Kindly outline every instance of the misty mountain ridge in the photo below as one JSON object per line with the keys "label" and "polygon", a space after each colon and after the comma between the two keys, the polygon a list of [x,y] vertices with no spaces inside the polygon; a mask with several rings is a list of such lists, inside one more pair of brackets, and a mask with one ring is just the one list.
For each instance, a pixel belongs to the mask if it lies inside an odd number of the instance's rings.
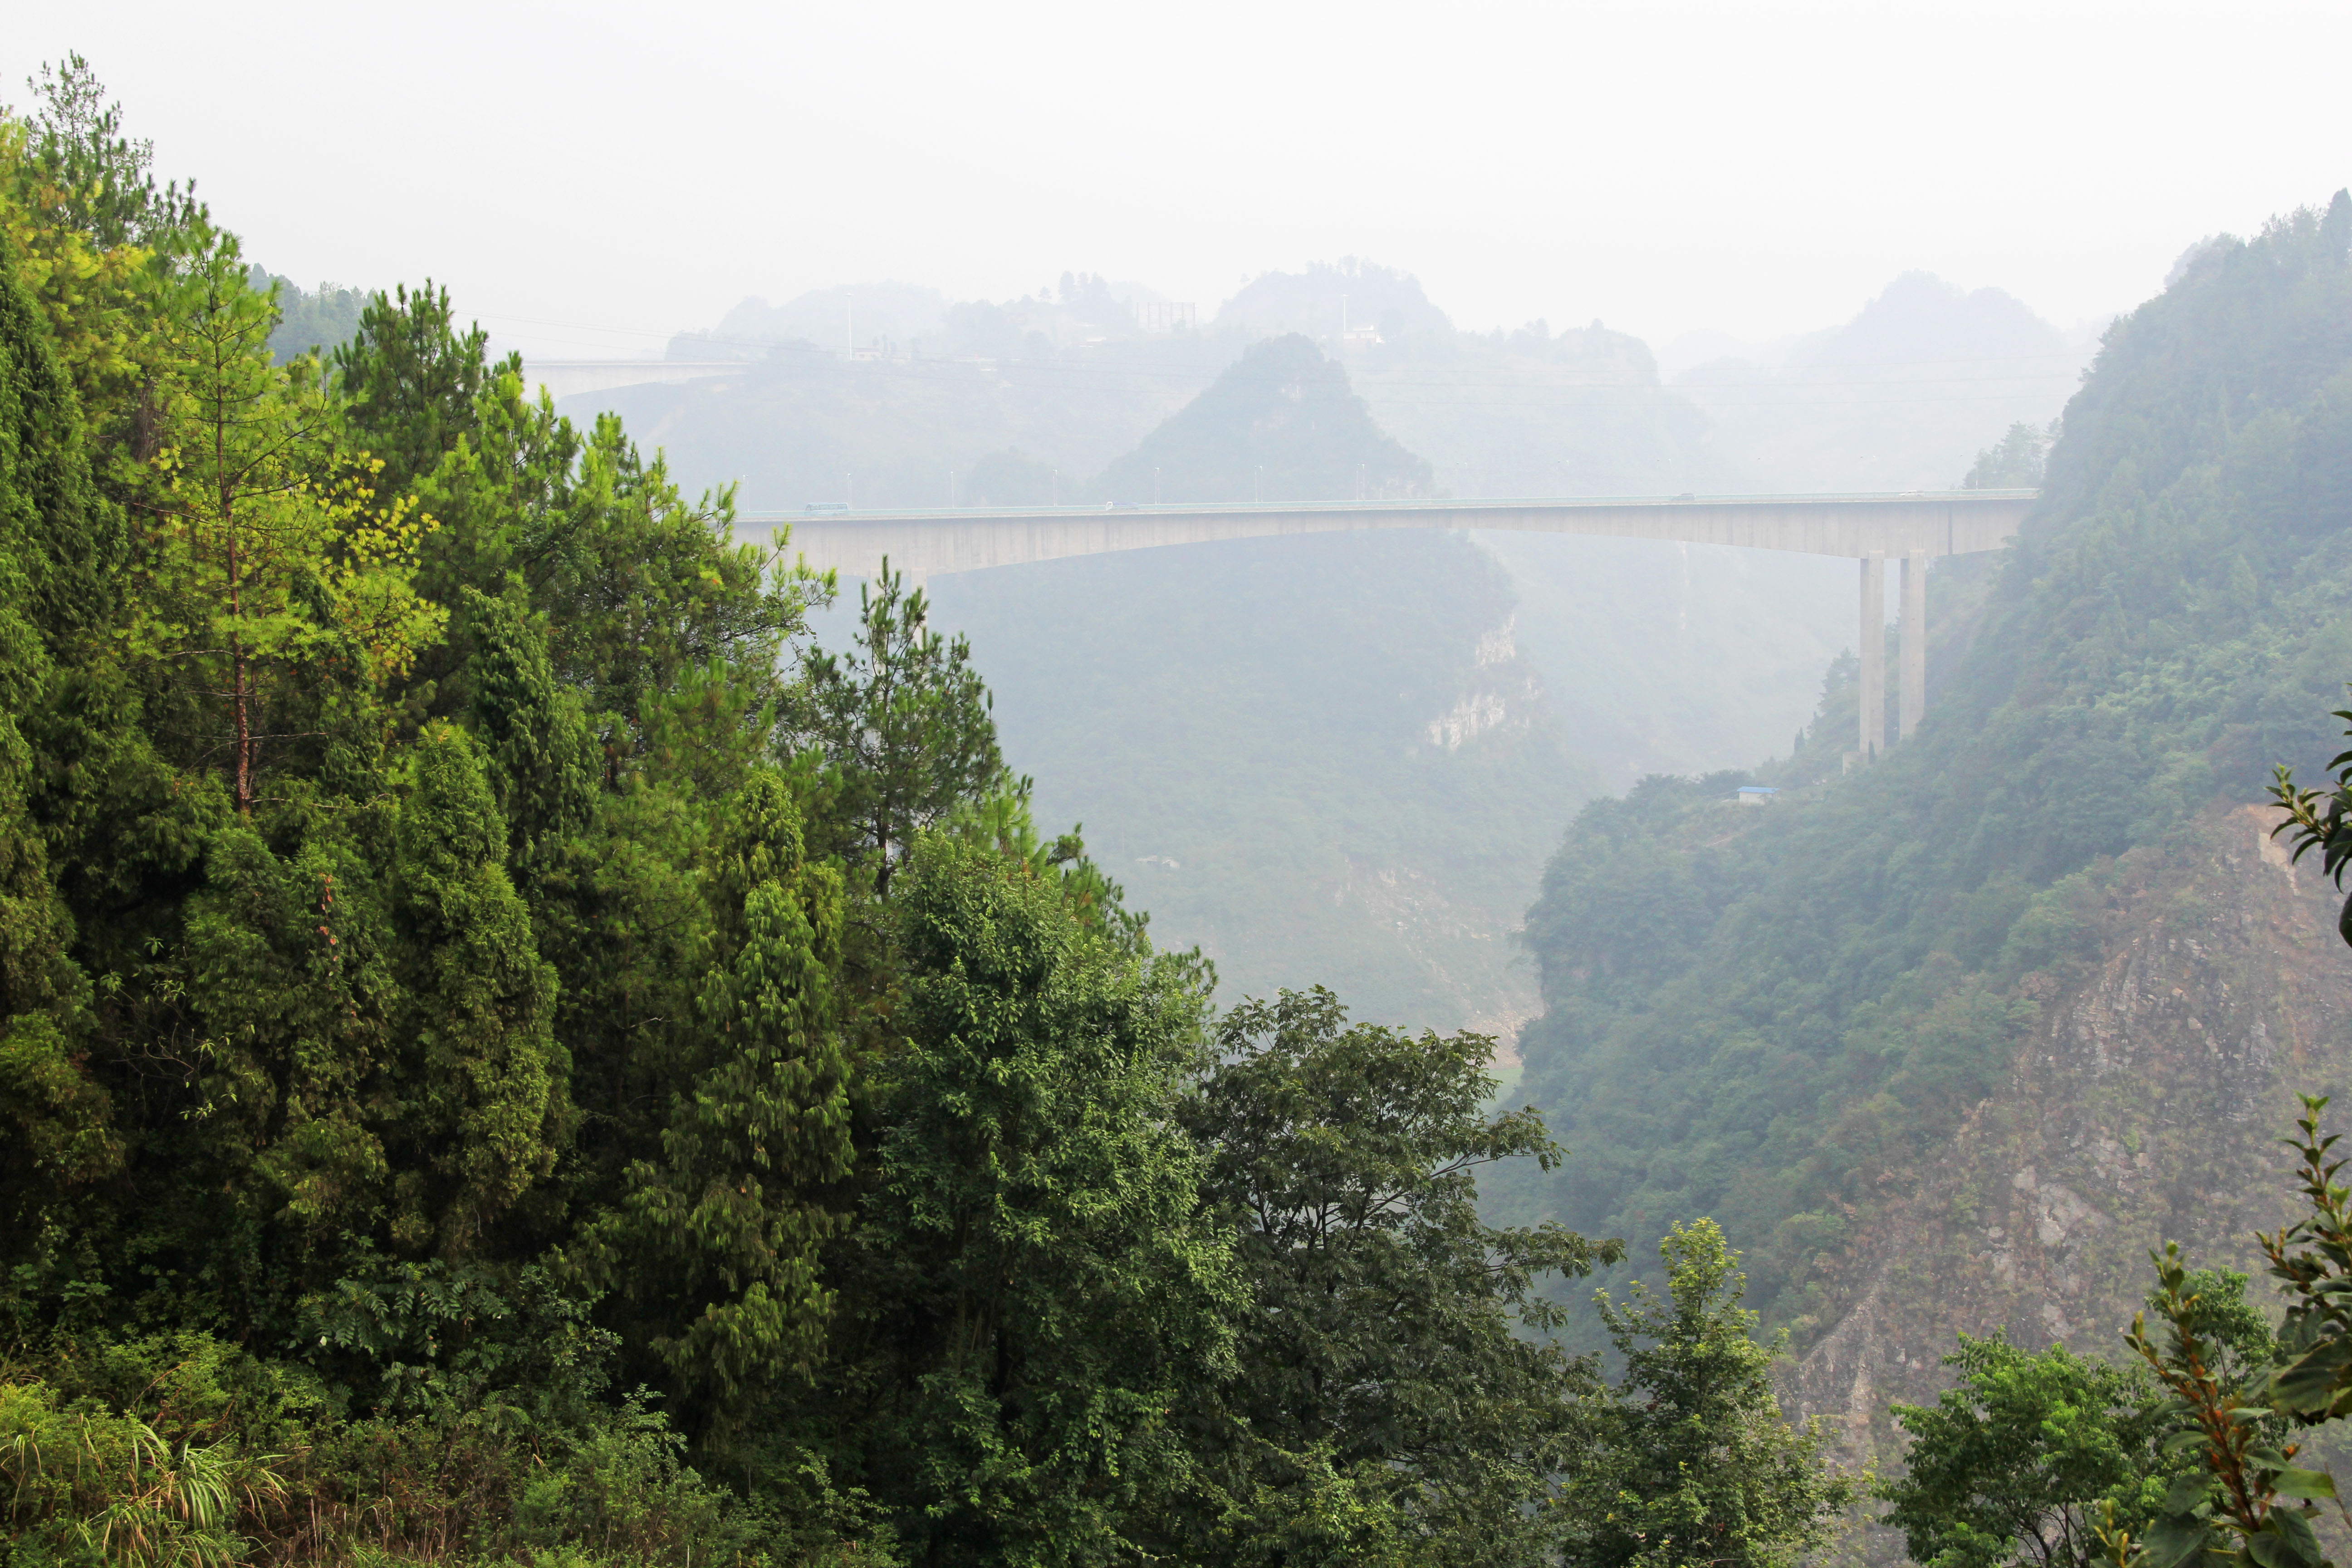
{"label": "misty mountain ridge", "polygon": [[1358,500],[1426,496],[1432,489],[1432,467],[1378,427],[1363,398],[1352,392],[1346,371],[1303,335],[1291,334],[1254,343],[1213,385],[1105,470],[1092,489],[1105,500],[1169,501],[1315,500],[1351,495]]}
{"label": "misty mountain ridge", "polygon": [[[2062,408],[2095,347],[2095,333],[2064,333],[1999,288],[1964,289],[1924,270],[1900,275],[1849,321],[1731,357],[1717,358],[1682,369],[1668,384],[1708,416],[1715,449],[1726,468],[1752,488],[1768,490],[1938,489],[1953,485],[1976,453],[2013,423],[2044,426]],[[1677,347],[1695,348],[1706,343],[1702,333]]]}
{"label": "misty mountain ridge", "polygon": [[837,285],[808,290],[776,307],[749,296],[728,312],[714,330],[681,331],[670,340],[665,356],[670,360],[741,361],[783,353],[833,352],[854,357],[926,359],[1034,355],[1040,345],[1028,341],[1034,331],[1046,351],[1140,336],[1167,320],[1142,308],[1166,302],[1159,292],[1136,282],[1114,282],[1097,275],[1065,272],[1058,283],[1003,304],[985,300],[952,301],[937,289],[896,281]]}
{"label": "misty mountain ridge", "polygon": [[1455,330],[1450,317],[1428,300],[1418,279],[1400,269],[1350,257],[1335,263],[1310,262],[1302,272],[1267,271],[1251,279],[1220,308],[1212,324],[1213,331],[1248,338],[1297,332],[1321,341],[1339,342],[1344,334],[1388,341],[1447,335]]}
{"label": "misty mountain ridge", "polygon": [[681,333],[670,341],[667,357],[673,359],[753,359],[777,345],[795,343],[842,350],[880,340],[904,343],[938,331],[950,310],[950,300],[935,289],[894,281],[871,284],[840,285],[807,291],[776,307],[757,297],[746,298],[723,316],[716,328],[706,333]]}
{"label": "misty mountain ridge", "polygon": [[[1412,273],[1359,258],[1255,275],[1203,321],[1142,285],[1074,271],[1019,300],[951,301],[938,290],[900,281],[828,286],[775,306],[747,298],[708,331],[678,334],[668,346],[671,359],[861,361],[871,366],[831,398],[888,427],[899,379],[940,379],[919,362],[980,361],[1013,384],[1025,365],[1044,399],[1070,409],[1069,427],[1100,431],[1095,441],[1057,440],[1050,414],[1026,432],[998,417],[919,418],[898,438],[842,441],[793,476],[765,456],[739,453],[715,466],[745,480],[746,505],[783,507],[841,497],[855,468],[874,504],[918,504],[958,493],[950,476],[1012,446],[1077,488],[1263,339],[1297,334],[1344,362],[1375,421],[1431,465],[1433,492],[1466,497],[1615,494],[1654,490],[1942,489],[2013,423],[2048,424],[2087,362],[2095,333],[2062,331],[2000,288],[1964,289],[1922,269],[1901,274],[1843,323],[1756,347],[1720,333],[1689,333],[1667,345],[1668,374],[1647,342],[1601,324],[1554,332],[1546,321],[1484,331],[1460,330]],[[986,375],[972,378],[967,405],[993,391]],[[1354,477],[1337,489],[1318,499],[1351,499]],[[832,380],[806,363],[801,379]]]}

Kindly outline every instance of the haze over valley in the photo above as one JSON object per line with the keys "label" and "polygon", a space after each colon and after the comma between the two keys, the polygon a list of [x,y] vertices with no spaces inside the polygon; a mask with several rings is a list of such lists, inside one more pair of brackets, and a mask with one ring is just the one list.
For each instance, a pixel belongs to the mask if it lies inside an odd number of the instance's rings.
{"label": "haze over valley", "polygon": [[[1367,1016],[1512,1035],[1535,1010],[1534,966],[1513,939],[1542,860],[1578,804],[1648,774],[1748,768],[1786,752],[1819,702],[1824,669],[1854,638],[1851,568],[1831,560],[1689,545],[1475,531],[1464,538],[1213,545],[944,577],[927,584],[939,626],[970,635],[1014,767],[1034,778],[1047,820],[1079,822],[1152,912],[1160,940],[1204,948],[1229,994],[1265,994],[1303,968],[1324,976]],[[1017,301],[959,303],[907,283],[825,287],[777,306],[746,299],[711,329],[671,339],[666,361],[740,361],[710,378],[574,394],[559,405],[580,419],[608,408],[660,444],[690,489],[735,482],[747,513],[790,516],[814,503],[883,507],[1412,495],[1577,496],[1950,488],[2011,425],[2049,426],[2074,385],[2096,334],[2060,331],[2008,294],[1905,273],[1842,324],[1663,378],[1648,344],[1602,325],[1464,332],[1408,274],[1355,258],[1260,274],[1192,326],[1149,288],[1075,273]],[[1277,337],[1363,403],[1360,445],[1309,455],[1211,391],[1250,345]]]}
{"label": "haze over valley", "polygon": [[2337,1479],[2352,1402],[2352,1205],[2333,1152],[2352,1047],[2352,222],[2333,74],[2352,29],[2335,11],[1435,12],[733,11],[194,16],[136,5],[100,37],[12,30],[0,159],[0,1568],[2331,1568],[2352,1545]]}

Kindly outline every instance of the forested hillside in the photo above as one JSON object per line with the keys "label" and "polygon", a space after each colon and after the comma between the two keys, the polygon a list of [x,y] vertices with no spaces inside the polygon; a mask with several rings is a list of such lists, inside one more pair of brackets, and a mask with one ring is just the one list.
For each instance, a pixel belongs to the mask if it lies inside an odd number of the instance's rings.
{"label": "forested hillside", "polygon": [[[1541,1285],[1619,1258],[1615,1241],[1479,1220],[1477,1182],[1499,1163],[1559,1159],[1539,1116],[1493,1109],[1492,1038],[1366,1026],[1308,983],[1219,1013],[1199,953],[1163,949],[1076,835],[1046,836],[1003,753],[972,655],[891,578],[820,648],[807,625],[835,587],[733,536],[730,491],[688,495],[613,416],[574,425],[431,288],[373,294],[329,355],[284,351],[288,303],[204,208],[155,180],[76,58],[0,136],[0,1563],[33,1568],[237,1563],[727,1564],[1633,1564],[1659,1547],[1780,1563],[1824,1542],[1855,1488],[1825,1467],[1823,1434],[1781,1419],[1733,1254],[1704,1220],[1661,1244],[1670,1286],[1602,1309],[1622,1372],[1562,1353]],[[1409,697],[1453,694],[1458,660]]]}
{"label": "forested hillside", "polygon": [[[1760,1302],[1804,1341],[1834,1328],[1864,1291],[1884,1215],[1910,1197],[1957,1129],[2014,1082],[2056,1025],[2050,1010],[2124,961],[2168,858],[2210,854],[2213,816],[2261,800],[2273,762],[2316,767],[2336,750],[2331,709],[2352,666],[2352,575],[2342,547],[2352,508],[2352,197],[2279,220],[2255,239],[2210,247],[2162,294],[2116,323],[2065,416],[2038,511],[1993,577],[1938,569],[1929,714],[1920,731],[1863,773],[1839,772],[1853,721],[1850,667],[1831,687],[1803,749],[1763,780],[1790,786],[1764,811],[1726,802],[1741,775],[1655,780],[1584,810],[1549,866],[1527,938],[1541,965],[1546,1014],[1527,1034],[1527,1090],[1577,1152],[1561,1171],[1516,1188],[1512,1211],[1627,1235],[1636,1258],[1673,1217],[1711,1213],[1748,1253]],[[2286,1031],[2312,1087],[2342,1077],[2352,1058],[2340,1011],[2254,1011],[2228,1026]],[[2292,1109],[2272,1089],[2219,1123],[2179,1134],[2225,1162],[2266,1140]],[[2069,1136],[2123,1140],[2128,1130],[2091,1116]],[[2086,1279],[2087,1300],[2128,1300],[2126,1281]]]}

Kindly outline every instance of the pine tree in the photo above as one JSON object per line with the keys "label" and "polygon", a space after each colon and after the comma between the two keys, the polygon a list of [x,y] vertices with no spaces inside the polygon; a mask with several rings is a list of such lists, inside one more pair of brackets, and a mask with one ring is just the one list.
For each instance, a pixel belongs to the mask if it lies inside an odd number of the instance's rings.
{"label": "pine tree", "polygon": [[359,329],[351,341],[333,349],[329,361],[338,388],[351,402],[349,419],[359,440],[383,463],[386,486],[404,491],[437,467],[442,458],[478,427],[477,402],[498,370],[520,370],[519,359],[493,367],[487,363],[487,333],[477,324],[458,333],[447,291],[428,280],[414,293],[398,285],[390,296],[378,291],[361,312]]}
{"label": "pine tree", "polygon": [[559,687],[539,628],[532,625],[518,593],[494,598],[469,588],[463,592],[474,643],[467,677],[473,728],[482,742],[512,843],[513,864],[526,873],[548,866],[591,822],[598,784],[597,753],[576,693]]}
{"label": "pine tree", "polygon": [[74,921],[53,884],[48,847],[34,814],[34,751],[24,727],[49,700],[55,658],[103,616],[110,555],[101,506],[90,485],[78,411],[37,308],[16,279],[14,249],[0,237],[0,1258],[17,1259],[65,1194],[114,1172],[123,1152],[110,1095],[89,1070],[74,1036],[89,988],[69,954]]}
{"label": "pine tree", "polygon": [[71,922],[51,883],[46,846],[32,816],[32,749],[23,727],[47,698],[55,657],[104,617],[111,550],[102,537],[104,510],[91,489],[77,408],[36,307],[15,278],[12,249],[0,239],[0,1018],[72,1004],[81,984],[67,955]]}
{"label": "pine tree", "polygon": [[1600,1311],[1626,1370],[1613,1398],[1598,1408],[1588,1466],[1571,1474],[1561,1516],[1571,1532],[1568,1560],[1593,1565],[1712,1563],[1735,1568],[1787,1568],[1828,1541],[1832,1524],[1858,1495],[1854,1482],[1832,1472],[1823,1456],[1825,1437],[1815,1426],[1793,1426],[1782,1418],[1769,1374],[1784,1338],[1760,1343],[1752,1336],[1756,1314],[1738,1306],[1745,1281],[1714,1220],[1675,1225],[1660,1248],[1669,1277],[1664,1299],[1638,1283],[1624,1306],[1600,1296]]}
{"label": "pine tree", "polygon": [[752,1403],[782,1384],[811,1377],[824,1352],[834,1292],[819,1277],[819,1248],[846,1227],[846,1215],[828,1198],[851,1168],[850,1063],[836,993],[845,908],[839,871],[804,860],[799,816],[781,779],[763,771],[729,805],[729,831],[711,877],[717,945],[699,998],[689,1075],[672,1096],[657,1156],[631,1164],[625,1199],[590,1235],[591,1272],[635,1302],[654,1349],[687,1397],[680,1413],[690,1426],[731,1439]]}
{"label": "pine tree", "polygon": [[307,380],[308,361],[275,367],[266,344],[276,316],[268,297],[254,292],[234,240],[224,237],[189,265],[166,300],[167,375],[163,386],[154,481],[138,495],[150,591],[142,600],[131,646],[161,672],[184,714],[181,743],[188,758],[218,758],[236,812],[249,817],[261,798],[263,773],[278,749],[331,730],[318,716],[342,691],[367,702],[385,681],[406,673],[419,648],[437,640],[446,614],[415,592],[414,565],[425,524],[404,497],[377,507],[373,470],[334,449],[334,409]]}
{"label": "pine tree", "polygon": [[408,1004],[400,1032],[412,1056],[403,1066],[411,1110],[402,1129],[400,1194],[392,1238],[405,1251],[435,1245],[444,1256],[465,1257],[550,1173],[572,1130],[568,1055],[551,1030],[558,979],[537,951],[527,910],[509,881],[504,864],[508,834],[475,744],[460,730],[438,725],[421,736],[411,756],[412,777],[396,828],[400,928],[407,948],[404,984]]}
{"label": "pine tree", "polygon": [[919,588],[908,593],[886,561],[877,583],[861,587],[858,646],[843,656],[813,649],[807,662],[805,706],[800,728],[826,761],[831,815],[851,829],[845,849],[868,865],[877,892],[887,896],[896,867],[918,835],[962,805],[990,794],[1004,774],[986,688],[971,664],[965,638],[946,639],[928,627],[928,602]]}

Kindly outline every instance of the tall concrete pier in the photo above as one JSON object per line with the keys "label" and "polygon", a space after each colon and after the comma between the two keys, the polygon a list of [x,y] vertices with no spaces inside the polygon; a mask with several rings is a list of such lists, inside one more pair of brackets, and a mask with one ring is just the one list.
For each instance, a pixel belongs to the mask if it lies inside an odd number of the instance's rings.
{"label": "tall concrete pier", "polygon": [[1927,631],[1926,608],[1927,558],[1926,552],[1915,549],[1905,556],[1899,643],[1901,665],[1899,715],[1899,738],[1909,739],[1925,713]]}
{"label": "tall concrete pier", "polygon": [[917,584],[935,575],[1099,552],[1292,534],[1405,528],[1493,529],[1675,541],[1848,557],[1862,563],[1858,639],[1863,687],[1858,751],[1865,761],[1885,750],[1885,568],[1890,559],[1903,563],[1898,690],[1899,735],[1909,736],[1926,711],[1927,567],[1932,557],[1997,550],[2012,536],[2038,497],[2032,489],[1871,494],[1179,505],[856,511],[831,507],[793,513],[746,513],[742,522],[790,528],[789,549],[813,567],[871,578],[885,562]]}
{"label": "tall concrete pier", "polygon": [[1885,747],[1885,552],[1874,550],[1862,558],[1860,569],[1859,667],[1858,693],[1859,732],[1856,749],[1864,763],[1874,759]]}

